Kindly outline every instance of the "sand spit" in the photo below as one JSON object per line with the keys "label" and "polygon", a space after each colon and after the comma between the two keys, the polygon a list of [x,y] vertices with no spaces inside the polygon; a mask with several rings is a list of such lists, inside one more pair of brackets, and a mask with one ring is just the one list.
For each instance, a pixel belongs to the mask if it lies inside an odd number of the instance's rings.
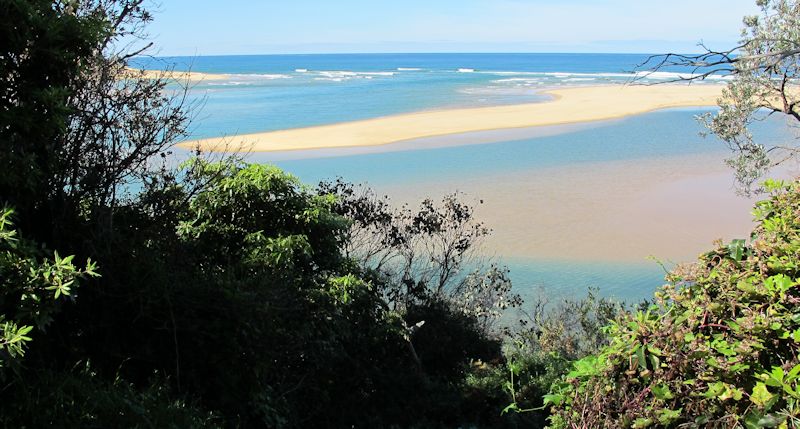
{"label": "sand spit", "polygon": [[579,87],[549,90],[545,92],[554,98],[546,102],[488,107],[426,111],[320,126],[197,140],[181,143],[182,147],[191,148],[199,146],[205,150],[214,151],[266,152],[384,145],[419,138],[491,130],[578,123],[619,118],[665,108],[715,105],[724,85],[665,85],[647,86],[617,85],[613,86]]}

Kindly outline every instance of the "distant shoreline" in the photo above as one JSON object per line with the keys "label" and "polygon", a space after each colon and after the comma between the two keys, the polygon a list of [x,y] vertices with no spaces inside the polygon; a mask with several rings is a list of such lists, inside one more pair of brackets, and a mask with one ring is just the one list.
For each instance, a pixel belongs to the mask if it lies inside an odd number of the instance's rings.
{"label": "distant shoreline", "polygon": [[146,79],[163,79],[161,78],[171,79],[179,81],[184,81],[197,82],[207,80],[220,80],[229,79],[231,75],[227,74],[204,73],[200,72],[182,71],[143,70],[129,67],[130,68],[126,68],[126,76],[135,77],[140,77]]}
{"label": "distant shoreline", "polygon": [[614,85],[578,87],[548,90],[543,93],[554,97],[550,101],[525,104],[426,111],[318,126],[204,139],[183,142],[178,145],[185,148],[200,148],[207,151],[265,152],[373,146],[385,145],[415,139],[480,131],[571,124],[615,119],[667,108],[715,106],[724,85],[686,85],[664,84],[660,85]]}

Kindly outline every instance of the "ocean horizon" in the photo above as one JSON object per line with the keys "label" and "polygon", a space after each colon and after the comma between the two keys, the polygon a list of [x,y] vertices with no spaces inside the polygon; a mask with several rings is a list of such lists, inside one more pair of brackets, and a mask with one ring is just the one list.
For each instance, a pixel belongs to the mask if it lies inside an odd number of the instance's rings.
{"label": "ocean horizon", "polygon": [[[676,67],[648,74],[643,70],[636,71],[636,66],[647,60],[649,54],[315,54],[133,58],[130,66],[147,69],[190,71],[214,74],[227,74],[226,78],[191,82],[190,99],[202,101],[203,107],[194,124],[191,139],[213,137],[330,124],[426,110],[466,107],[481,107],[547,101],[548,97],[541,95],[542,90],[576,86],[628,83],[638,77],[642,83],[656,83],[693,75],[697,71],[687,67]],[[721,83],[728,77],[714,76],[705,83]]]}

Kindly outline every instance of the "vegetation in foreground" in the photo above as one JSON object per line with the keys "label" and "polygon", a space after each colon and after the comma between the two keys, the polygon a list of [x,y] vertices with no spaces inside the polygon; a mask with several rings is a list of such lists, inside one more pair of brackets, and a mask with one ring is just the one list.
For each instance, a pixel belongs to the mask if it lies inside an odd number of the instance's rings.
{"label": "vegetation in foreground", "polygon": [[125,69],[128,57],[142,53],[121,42],[137,39],[151,17],[141,0],[0,0],[4,18],[0,28],[0,205],[0,382],[0,425],[7,427],[400,427],[516,426],[530,417],[499,414],[505,404],[502,339],[496,323],[503,309],[519,305],[504,267],[481,264],[474,256],[479,241],[489,232],[456,195],[397,210],[368,191],[340,182],[309,188],[273,167],[244,164],[230,157],[214,161],[199,155],[179,166],[170,165],[169,149],[187,131],[189,112],[181,82],[147,78]]}
{"label": "vegetation in foreground", "polygon": [[502,266],[481,264],[475,250],[488,231],[456,194],[398,210],[370,191],[338,181],[309,189],[276,168],[196,157],[177,167],[169,164],[169,148],[186,133],[189,118],[184,90],[165,79],[148,79],[126,70],[126,59],[142,51],[118,48],[122,39],[136,38],[151,18],[141,0],[0,0],[4,18],[0,28],[0,204],[0,424],[9,427],[543,427],[548,416],[553,427],[795,427],[800,370],[795,353],[800,323],[796,313],[800,184],[771,185],[774,196],[757,207],[760,225],[749,244],[739,241],[706,254],[699,264],[673,272],[653,304],[631,313],[617,303],[593,297],[544,307],[530,306],[528,323],[514,332],[502,332],[496,323],[505,309],[521,305]]}
{"label": "vegetation in foreground", "polygon": [[552,406],[551,427],[615,428],[620,427],[718,427],[722,428],[797,427],[800,423],[800,287],[800,183],[766,182],[772,197],[756,205],[755,215],[758,225],[748,242],[738,240],[704,254],[696,264],[678,268],[668,276],[669,284],[657,291],[655,305],[625,315],[609,325],[607,336],[609,343],[597,353],[577,361],[569,374],[556,384],[545,401]]}

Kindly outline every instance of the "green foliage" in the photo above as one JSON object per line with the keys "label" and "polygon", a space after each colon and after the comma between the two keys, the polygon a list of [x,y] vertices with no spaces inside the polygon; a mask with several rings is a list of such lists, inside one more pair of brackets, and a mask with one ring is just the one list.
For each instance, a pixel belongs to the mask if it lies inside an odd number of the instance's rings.
{"label": "green foliage", "polygon": [[270,267],[274,274],[291,272],[295,270],[321,270],[330,269],[340,263],[339,248],[342,233],[348,225],[347,220],[331,212],[332,200],[302,190],[296,179],[271,166],[257,165],[237,166],[230,163],[208,163],[197,159],[193,168],[196,180],[207,181],[205,189],[190,200],[188,218],[178,223],[181,238],[203,246],[196,249],[199,256],[205,256],[209,268],[227,261],[242,260],[251,273]]}
{"label": "green foliage", "polygon": [[[8,210],[0,215],[0,364],[21,370],[4,372],[0,395],[0,424],[7,427],[203,427],[454,427],[494,421],[505,398],[492,377],[480,378],[470,362],[489,361],[489,372],[502,363],[499,339],[489,334],[502,309],[516,304],[506,270],[496,267],[474,272],[469,259],[488,230],[473,217],[472,209],[453,195],[386,219],[380,206],[353,205],[340,194],[309,189],[275,167],[244,164],[228,158],[213,163],[200,155],[173,169],[168,149],[186,133],[189,115],[178,87],[126,70],[126,60],[140,51],[125,51],[151,18],[141,0],[40,1],[0,0],[0,169],[0,203],[13,205],[19,214],[12,229]],[[350,253],[361,243],[401,262],[386,270]],[[388,226],[388,236],[371,235],[360,241],[352,234],[354,225]],[[90,280],[91,287],[76,288],[80,279]],[[77,260],[88,260],[84,269],[74,265]],[[91,361],[91,370],[75,371]],[[44,248],[59,249],[45,257]],[[93,260],[103,269],[98,277]]]}
{"label": "green foliage", "polygon": [[552,406],[551,427],[558,428],[576,424],[586,427],[797,427],[800,395],[798,389],[800,334],[800,298],[798,262],[800,258],[800,182],[785,183],[771,181],[766,183],[772,198],[758,203],[754,212],[758,223],[748,245],[739,240],[704,254],[696,264],[678,268],[667,276],[670,283],[656,292],[656,304],[626,316],[608,327],[609,344],[595,354],[577,361],[569,374],[555,385],[546,402]]}
{"label": "green foliage", "polygon": [[181,398],[170,390],[166,381],[155,376],[142,390],[122,380],[103,381],[91,369],[89,364],[80,369],[61,373],[42,371],[30,377],[25,384],[16,389],[16,394],[4,405],[0,420],[0,426],[22,428],[60,427],[67,428],[146,428],[150,429],[167,428],[214,428],[222,426],[219,418],[198,408],[196,404]]}
{"label": "green foliage", "polygon": [[701,80],[722,75],[730,78],[717,101],[719,110],[698,116],[698,120],[705,126],[708,134],[713,134],[728,146],[732,156],[724,162],[734,171],[738,192],[746,195],[763,192],[756,184],[773,167],[795,157],[800,149],[796,144],[773,141],[755,141],[750,131],[751,125],[777,113],[793,123],[800,120],[800,100],[797,89],[797,78],[800,71],[800,34],[797,30],[800,19],[800,3],[796,0],[755,0],[759,14],[744,17],[740,40],[735,46],[724,49],[710,49],[701,42],[702,53],[694,55],[668,54],[652,56],[638,67],[646,68],[641,77],[659,70],[672,70],[674,66],[693,69],[695,73],[690,77],[683,76],[667,82]]}
{"label": "green foliage", "polygon": [[[204,409],[215,410],[222,420],[246,427],[348,426],[358,421],[368,426],[410,426],[421,421],[430,426],[450,427],[470,422],[463,411],[465,382],[471,360],[500,360],[500,342],[486,336],[477,320],[441,301],[420,301],[402,312],[392,311],[384,300],[385,285],[342,255],[341,248],[349,220],[331,211],[333,199],[301,187],[294,178],[272,167],[196,160],[186,164],[185,179],[153,182],[136,202],[117,210],[112,246],[98,256],[104,273],[101,287],[84,290],[77,302],[58,316],[34,355],[37,364],[68,367],[78,360],[90,360],[99,379],[120,378],[143,389],[154,370],[167,376],[175,391],[189,394]],[[477,419],[496,414],[499,404],[492,402],[469,412]],[[427,322],[411,335],[406,327],[421,320]],[[409,337],[413,337],[416,351],[409,350]]]}
{"label": "green foliage", "polygon": [[719,102],[720,110],[714,114],[705,114],[700,118],[709,131],[726,143],[733,152],[733,156],[725,162],[734,169],[737,179],[746,193],[776,164],[795,155],[798,147],[789,145],[785,147],[778,145],[772,146],[767,142],[756,142],[748,129],[751,123],[762,119],[765,113],[780,113],[795,121],[800,119],[800,101],[794,88],[794,80],[800,70],[800,59],[797,48],[800,43],[797,27],[800,16],[800,4],[795,0],[757,0],[760,14],[745,17],[737,54],[731,61],[733,68],[733,78],[726,87]]}
{"label": "green foliage", "polygon": [[756,142],[748,129],[752,122],[760,120],[764,112],[784,114],[795,120],[800,119],[799,101],[791,83],[797,75],[800,65],[797,48],[800,41],[796,29],[800,13],[800,4],[794,0],[767,0],[757,2],[762,13],[745,17],[738,56],[732,61],[734,76],[725,89],[719,103],[721,109],[715,114],[705,114],[700,118],[709,131],[722,140],[730,147],[734,155],[725,162],[734,169],[738,181],[745,192],[751,192],[753,185],[767,173],[771,167],[796,154],[797,147],[771,146],[765,142]]}
{"label": "green foliage", "polygon": [[482,240],[492,232],[474,216],[474,207],[463,200],[463,196],[457,193],[446,195],[438,202],[427,198],[416,208],[406,205],[394,209],[388,196],[380,197],[368,188],[339,181],[324,182],[319,185],[318,192],[331,197],[334,201],[333,210],[351,221],[344,233],[342,245],[345,255],[355,261],[363,270],[371,273],[384,287],[383,294],[394,309],[402,310],[417,303],[443,300],[466,317],[479,319],[481,329],[487,334],[493,334],[503,311],[521,306],[521,298],[513,292],[508,268],[484,260],[480,252]]}
{"label": "green foliage", "polygon": [[98,30],[99,22],[94,19],[82,19],[68,12],[68,2],[47,0],[1,0],[0,5],[3,18],[0,26],[0,164],[0,195],[4,200],[26,213],[33,208],[31,201],[40,202],[50,195],[49,185],[52,173],[59,163],[57,141],[66,129],[71,110],[67,102],[71,94],[69,89],[81,67],[81,59],[90,55],[100,36]]}
{"label": "green foliage", "polygon": [[36,247],[26,240],[19,238],[11,219],[14,213],[10,208],[3,208],[0,212],[0,315],[0,368],[7,367],[23,356],[34,329],[43,330],[52,320],[62,301],[71,297],[79,279],[85,277],[97,277],[96,266],[91,260],[87,261],[85,268],[81,269],[73,265],[74,256],[60,257],[56,251],[52,259],[40,258]]}
{"label": "green foliage", "polygon": [[[580,299],[568,298],[552,304],[544,296],[528,305],[528,318],[520,321],[521,325],[505,353],[507,360],[504,370],[505,378],[502,386],[511,398],[511,404],[506,406],[503,412],[521,415],[533,427],[545,427],[548,415],[546,404],[562,402],[562,397],[557,393],[548,393],[552,384],[571,371],[572,363],[597,352],[607,343],[604,328],[624,313],[625,305],[607,298],[597,297],[597,289],[590,289],[586,297]],[[586,368],[586,363],[580,363],[580,367]]]}

